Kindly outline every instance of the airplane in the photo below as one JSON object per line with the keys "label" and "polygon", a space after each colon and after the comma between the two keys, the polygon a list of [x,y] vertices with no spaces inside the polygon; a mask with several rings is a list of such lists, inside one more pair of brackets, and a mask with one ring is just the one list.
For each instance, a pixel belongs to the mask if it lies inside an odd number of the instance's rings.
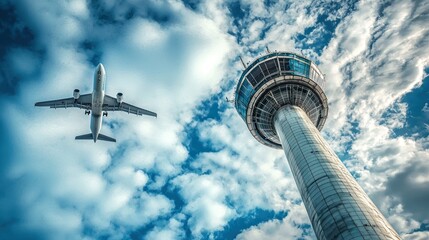
{"label": "airplane", "polygon": [[91,118],[90,127],[91,133],[78,136],[75,137],[76,140],[93,140],[94,144],[98,140],[113,142],[116,142],[116,139],[107,136],[100,133],[100,131],[102,124],[102,116],[108,116],[108,111],[122,111],[137,115],[145,115],[157,117],[156,113],[134,106],[123,101],[123,94],[119,92],[115,98],[105,94],[106,74],[104,66],[101,63],[96,67],[94,75],[93,92],[91,93],[81,95],[79,89],[75,89],[73,92],[73,97],[56,100],[38,102],[34,105],[38,107],[63,108],[68,108],[73,107],[83,109],[85,109],[85,115],[91,114]]}

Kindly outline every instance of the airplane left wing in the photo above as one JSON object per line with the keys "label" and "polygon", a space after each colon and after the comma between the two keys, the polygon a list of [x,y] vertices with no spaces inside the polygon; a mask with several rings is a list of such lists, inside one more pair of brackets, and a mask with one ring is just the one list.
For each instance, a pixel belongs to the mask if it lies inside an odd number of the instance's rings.
{"label": "airplane left wing", "polygon": [[52,108],[67,108],[74,107],[86,109],[90,109],[91,108],[92,100],[92,94],[83,94],[85,95],[80,95],[78,99],[72,98],[74,97],[55,100],[40,102],[35,103],[35,106],[49,107]]}
{"label": "airplane left wing", "polygon": [[157,117],[157,114],[153,112],[132,105],[125,102],[118,103],[116,98],[106,95],[105,95],[103,107],[103,111],[122,111],[138,115],[147,115],[155,117]]}

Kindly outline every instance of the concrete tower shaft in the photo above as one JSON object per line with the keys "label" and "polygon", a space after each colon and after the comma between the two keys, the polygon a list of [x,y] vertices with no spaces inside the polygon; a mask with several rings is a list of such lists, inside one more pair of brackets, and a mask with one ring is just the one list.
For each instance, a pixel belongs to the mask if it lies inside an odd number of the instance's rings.
{"label": "concrete tower shaft", "polygon": [[316,235],[318,239],[400,239],[398,235],[365,193],[321,136],[320,132],[326,120],[328,113],[328,102],[323,90],[324,78],[317,66],[307,59],[296,54],[285,52],[274,52],[258,58],[245,69],[238,83],[235,98],[235,106],[239,114],[246,123],[251,133],[257,140],[265,145],[275,148],[283,148],[299,190]]}
{"label": "concrete tower shaft", "polygon": [[316,235],[320,240],[341,239],[400,239],[397,234],[375,206],[322,137],[305,112],[299,106],[287,105],[279,109],[274,118],[274,123],[276,131],[279,136],[291,170],[310,219]]}

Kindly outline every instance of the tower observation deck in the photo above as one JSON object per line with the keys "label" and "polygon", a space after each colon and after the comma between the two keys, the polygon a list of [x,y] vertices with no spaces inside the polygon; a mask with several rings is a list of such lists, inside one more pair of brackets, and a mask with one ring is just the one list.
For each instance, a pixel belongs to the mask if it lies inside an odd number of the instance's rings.
{"label": "tower observation deck", "polygon": [[267,146],[284,150],[288,162],[313,227],[316,236],[320,240],[342,239],[346,240],[357,239],[400,239],[398,235],[358,184],[323,138],[320,133],[328,115],[328,103],[323,89],[325,82],[324,76],[314,63],[305,57],[290,52],[275,52],[259,57],[247,66],[239,79],[235,95],[235,106],[239,114],[246,124],[251,133],[258,141]]}

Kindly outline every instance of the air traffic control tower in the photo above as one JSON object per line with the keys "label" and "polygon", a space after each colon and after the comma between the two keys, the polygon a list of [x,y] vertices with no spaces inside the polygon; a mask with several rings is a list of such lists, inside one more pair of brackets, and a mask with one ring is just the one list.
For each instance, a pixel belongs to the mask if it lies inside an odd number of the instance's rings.
{"label": "air traffic control tower", "polygon": [[323,89],[325,82],[324,77],[316,65],[308,59],[297,54],[285,52],[273,52],[258,58],[246,67],[239,80],[235,95],[235,106],[239,114],[246,124],[252,135],[261,143],[267,146],[284,150],[285,154],[313,227],[315,234],[319,240],[327,240],[342,239],[346,240],[359,239],[401,239],[376,207],[323,138],[320,133],[328,115],[328,102]]}

